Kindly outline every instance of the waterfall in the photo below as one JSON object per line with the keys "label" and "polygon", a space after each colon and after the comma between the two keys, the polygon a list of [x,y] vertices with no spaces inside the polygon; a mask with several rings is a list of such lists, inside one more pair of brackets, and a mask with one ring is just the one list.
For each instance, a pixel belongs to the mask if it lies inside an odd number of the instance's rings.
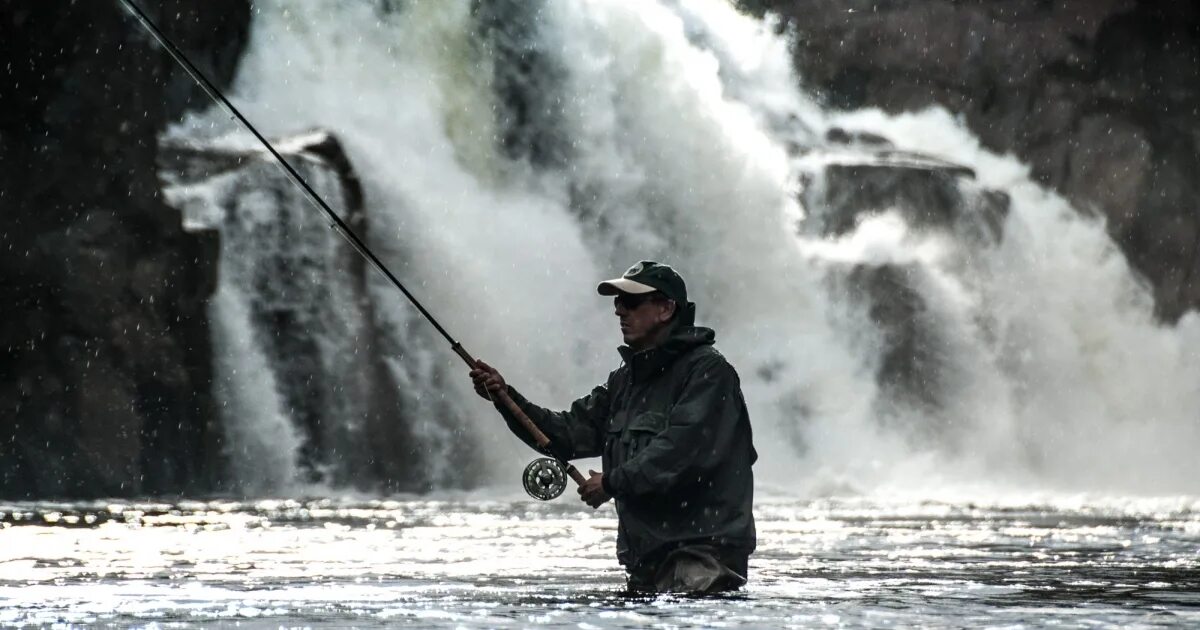
{"label": "waterfall", "polygon": [[[740,372],[755,426],[763,484],[785,493],[936,492],[963,488],[1154,493],[1199,491],[1200,320],[1190,314],[1171,327],[1154,322],[1151,297],[1099,223],[1033,182],[1017,159],[991,153],[942,109],[891,117],[877,111],[827,112],[796,86],[785,36],[719,0],[415,1],[411,2],[256,1],[250,47],[231,94],[239,107],[269,135],[323,127],[341,139],[362,183],[369,242],[468,349],[497,366],[530,399],[562,408],[616,368],[619,337],[609,302],[595,295],[595,284],[643,257],[668,262],[685,274],[701,323],[716,328],[718,346]],[[390,285],[368,275],[366,291],[391,384],[408,397],[404,420],[432,487],[462,482],[461,462],[470,459],[494,482],[514,480],[527,452],[506,434],[493,409],[472,395],[464,369]],[[191,137],[230,133],[229,122],[212,112],[186,119],[172,134]],[[280,400],[260,401],[237,412],[266,431],[290,414]],[[221,287],[222,318],[244,319],[236,303],[276,290],[268,286]],[[404,456],[369,446],[359,458],[376,462]],[[311,282],[336,287],[331,273]]]}
{"label": "waterfall", "polygon": [[[332,481],[339,478],[335,463],[338,455],[354,456],[362,453],[362,422],[367,417],[368,381],[356,350],[369,344],[359,288],[362,264],[263,151],[228,141],[198,144],[186,138],[166,142],[162,150],[175,165],[167,169],[166,199],[182,210],[187,229],[219,231],[218,289],[209,306],[214,331],[215,389],[225,435],[224,452],[233,471],[231,488],[250,494],[300,489],[302,481]],[[316,191],[342,206],[346,191],[334,172],[301,148],[324,140],[317,136],[280,146]]]}

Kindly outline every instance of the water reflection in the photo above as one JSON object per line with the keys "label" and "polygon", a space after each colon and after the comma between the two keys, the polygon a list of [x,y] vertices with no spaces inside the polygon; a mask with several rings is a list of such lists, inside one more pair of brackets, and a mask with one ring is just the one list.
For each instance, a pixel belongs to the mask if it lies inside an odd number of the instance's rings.
{"label": "water reflection", "polygon": [[607,627],[886,625],[946,626],[1042,623],[1112,626],[1200,623],[1200,511],[1191,499],[1079,501],[1025,505],[873,500],[766,500],[759,508],[760,550],[751,560],[751,585],[741,593],[719,598],[650,597],[625,593],[622,574],[612,557],[616,523],[609,507],[593,513],[570,504],[458,497],[438,499],[311,499],[307,500],[53,503],[0,504],[0,623],[130,623],[235,620],[250,626],[305,625],[519,627]]}

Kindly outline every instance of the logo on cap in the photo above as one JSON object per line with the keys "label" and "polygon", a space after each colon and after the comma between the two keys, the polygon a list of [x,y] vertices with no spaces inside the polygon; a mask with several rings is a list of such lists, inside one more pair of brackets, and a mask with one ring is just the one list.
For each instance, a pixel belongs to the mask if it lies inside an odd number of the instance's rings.
{"label": "logo on cap", "polygon": [[637,275],[641,273],[644,269],[644,263],[640,262],[639,263],[631,267],[625,272],[624,277],[629,278]]}

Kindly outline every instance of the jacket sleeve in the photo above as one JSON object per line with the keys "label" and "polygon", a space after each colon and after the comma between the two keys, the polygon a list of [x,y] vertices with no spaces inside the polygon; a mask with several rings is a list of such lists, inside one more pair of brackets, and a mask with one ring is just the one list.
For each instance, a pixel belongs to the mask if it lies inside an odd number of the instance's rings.
{"label": "jacket sleeve", "polygon": [[565,460],[599,456],[602,452],[610,398],[607,384],[602,384],[593,389],[591,393],[578,399],[565,411],[552,411],[531,403],[512,387],[508,388],[509,395],[534,423],[550,440],[550,451],[539,449],[527,431],[505,407],[497,401],[495,405],[505,419],[510,430],[528,445],[548,455],[553,455]]}
{"label": "jacket sleeve", "polygon": [[701,482],[730,455],[726,452],[747,415],[737,373],[721,356],[703,358],[693,366],[679,398],[669,415],[666,428],[655,436],[633,457],[605,474],[604,484],[607,493],[617,498],[632,498],[667,494],[685,484]]}

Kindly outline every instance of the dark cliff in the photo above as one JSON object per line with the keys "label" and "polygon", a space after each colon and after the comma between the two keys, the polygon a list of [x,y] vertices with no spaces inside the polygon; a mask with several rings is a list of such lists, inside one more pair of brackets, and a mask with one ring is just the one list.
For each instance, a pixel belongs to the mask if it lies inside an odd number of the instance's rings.
{"label": "dark cliff", "polygon": [[[5,307],[0,330],[0,496],[15,497],[136,495],[200,491],[210,487],[221,440],[212,418],[210,341],[205,306],[215,278],[215,237],[183,232],[179,213],[161,202],[156,174],[157,134],[188,107],[199,105],[197,91],[116,2],[24,0],[0,4],[0,182],[0,299]],[[144,2],[149,13],[222,84],[231,80],[248,32],[249,6],[247,0],[189,1]]]}
{"label": "dark cliff", "polygon": [[1200,305],[1200,95],[1200,4],[1190,0],[1069,0],[1064,2],[965,0],[741,0],[746,9],[775,12],[795,35],[795,61],[804,83],[829,105],[844,108],[875,106],[891,112],[912,111],[939,104],[958,114],[992,151],[1011,152],[1030,165],[1036,179],[1068,197],[1080,209],[1105,215],[1109,232],[1131,262],[1153,286],[1160,315],[1169,321]]}

